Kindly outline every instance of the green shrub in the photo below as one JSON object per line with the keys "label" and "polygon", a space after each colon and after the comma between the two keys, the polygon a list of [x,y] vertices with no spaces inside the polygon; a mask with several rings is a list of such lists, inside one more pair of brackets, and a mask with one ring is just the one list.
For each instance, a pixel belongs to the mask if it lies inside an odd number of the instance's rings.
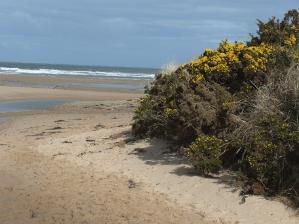
{"label": "green shrub", "polygon": [[[242,169],[244,173],[260,182],[265,187],[268,192],[279,192],[289,188],[295,183],[295,173],[293,173],[292,166],[299,166],[290,161],[294,159],[294,153],[299,142],[299,134],[294,127],[291,127],[289,123],[278,117],[271,116],[261,121],[253,132],[248,134],[248,140],[246,144],[242,144],[241,147],[245,147],[245,157],[243,162],[242,160]],[[297,157],[298,162],[299,157]]]}
{"label": "green shrub", "polygon": [[133,133],[138,136],[158,137],[173,140],[180,144],[189,144],[198,136],[203,134],[205,135],[218,134],[226,129],[229,125],[230,115],[234,109],[234,97],[223,87],[217,83],[205,81],[194,83],[191,75],[182,71],[178,71],[169,75],[158,74],[151,87],[146,90],[147,96],[141,99],[140,103],[134,117]]}
{"label": "green shrub", "polygon": [[251,39],[249,43],[251,45],[258,45],[262,43],[265,43],[273,45],[277,45],[287,47],[292,47],[299,44],[299,12],[295,9],[288,11],[284,16],[283,20],[276,19],[278,18],[273,17],[266,22],[258,20],[258,26],[257,35],[251,35]]}
{"label": "green shrub", "polygon": [[267,22],[259,22],[257,36],[253,36],[249,44],[221,42],[217,50],[207,49],[199,58],[176,69],[172,66],[159,74],[146,90],[146,96],[141,99],[133,119],[133,134],[142,137],[155,137],[167,139],[178,147],[186,147],[185,154],[196,169],[204,175],[218,171],[223,167],[240,172],[248,178],[253,185],[260,186],[270,194],[280,193],[295,198],[299,191],[299,64],[299,48],[298,44],[299,36],[299,13],[293,9],[287,13],[282,21],[271,19]]}
{"label": "green shrub", "polygon": [[248,113],[243,114],[243,123],[229,135],[231,150],[235,152],[235,157],[237,157],[238,165],[242,172],[252,179],[258,181],[265,189],[268,193],[273,194],[279,192],[294,196],[299,190],[299,117],[299,70],[295,64],[288,72],[282,72],[277,74],[273,73],[271,78],[266,85],[258,89],[254,99],[247,103],[251,109]]}
{"label": "green shrub", "polygon": [[222,167],[222,162],[220,158],[222,150],[223,142],[223,141],[214,136],[200,136],[185,150],[185,154],[190,160],[193,166],[201,173],[205,175],[218,172]]}
{"label": "green shrub", "polygon": [[281,71],[291,66],[291,64],[294,60],[299,62],[299,55],[297,50],[299,42],[299,12],[294,9],[289,11],[284,15],[284,19],[280,20],[274,17],[265,22],[258,20],[258,29],[256,35],[251,35],[251,39],[248,43],[249,46],[258,46],[261,44],[270,44],[273,48],[273,56],[271,66],[272,70],[276,69]]}

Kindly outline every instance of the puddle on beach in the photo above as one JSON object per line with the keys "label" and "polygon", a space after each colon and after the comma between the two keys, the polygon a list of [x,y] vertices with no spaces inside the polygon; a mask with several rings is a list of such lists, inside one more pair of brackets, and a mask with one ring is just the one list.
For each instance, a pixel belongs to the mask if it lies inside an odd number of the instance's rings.
{"label": "puddle on beach", "polygon": [[[59,100],[39,100],[29,101],[25,100],[27,101],[10,101],[0,102],[0,113],[15,112],[21,112],[26,111],[39,110],[48,109],[48,108],[64,104],[67,101]],[[1,123],[1,118],[0,121]]]}

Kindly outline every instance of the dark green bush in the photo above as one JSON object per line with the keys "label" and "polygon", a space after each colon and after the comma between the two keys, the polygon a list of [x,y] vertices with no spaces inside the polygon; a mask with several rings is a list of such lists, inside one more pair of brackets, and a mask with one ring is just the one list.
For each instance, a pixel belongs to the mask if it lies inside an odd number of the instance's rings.
{"label": "dark green bush", "polygon": [[[296,178],[296,173],[293,173],[295,166],[299,167],[294,161],[299,161],[298,152],[299,135],[298,130],[280,117],[276,116],[270,116],[262,120],[252,130],[248,129],[246,135],[247,135],[246,142],[241,141],[238,146],[243,154],[243,158],[240,161],[240,168],[247,176],[256,180],[264,186],[268,193],[280,192],[287,189],[294,187],[298,189],[298,186],[294,185]],[[232,137],[236,139],[236,136]]]}
{"label": "dark green bush", "polygon": [[181,144],[190,144],[197,136],[202,135],[218,134],[224,131],[229,125],[229,115],[234,109],[234,98],[225,88],[216,83],[203,81],[195,84],[188,73],[184,73],[180,71],[167,75],[158,75],[150,88],[146,90],[147,96],[141,99],[139,106],[135,113],[134,119],[133,130],[134,134],[140,136],[159,137],[173,140]]}

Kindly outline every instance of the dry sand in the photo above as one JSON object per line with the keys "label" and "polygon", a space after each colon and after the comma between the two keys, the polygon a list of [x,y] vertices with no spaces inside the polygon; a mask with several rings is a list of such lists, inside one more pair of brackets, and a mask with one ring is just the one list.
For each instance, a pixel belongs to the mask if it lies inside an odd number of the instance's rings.
{"label": "dry sand", "polygon": [[130,93],[115,93],[99,91],[57,90],[14,87],[1,87],[0,88],[0,100],[29,99],[78,99],[82,101],[52,108],[51,110],[5,114],[10,118],[8,122],[0,124],[0,224],[53,223],[191,223],[200,223],[289,224],[299,224],[299,219],[294,210],[288,208],[276,199],[268,200],[262,197],[250,196],[246,198],[245,203],[239,195],[239,190],[233,186],[231,176],[222,174],[219,178],[209,179],[194,175],[192,168],[182,159],[170,153],[166,143],[158,141],[134,140],[130,134],[130,125],[138,94]]}

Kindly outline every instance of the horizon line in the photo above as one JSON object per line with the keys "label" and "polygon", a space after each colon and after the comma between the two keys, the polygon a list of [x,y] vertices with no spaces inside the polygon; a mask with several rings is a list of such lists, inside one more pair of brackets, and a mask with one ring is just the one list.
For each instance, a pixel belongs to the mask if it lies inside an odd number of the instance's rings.
{"label": "horizon line", "polygon": [[0,64],[6,64],[4,63],[10,64],[14,64],[35,65],[49,65],[66,66],[76,66],[81,67],[79,66],[94,67],[110,68],[114,68],[131,69],[147,69],[156,70],[160,70],[161,68],[148,67],[134,66],[124,66],[108,65],[104,65],[86,64],[79,64],[61,63],[52,63],[46,62],[48,63],[38,62],[30,62],[12,61],[0,61]]}

